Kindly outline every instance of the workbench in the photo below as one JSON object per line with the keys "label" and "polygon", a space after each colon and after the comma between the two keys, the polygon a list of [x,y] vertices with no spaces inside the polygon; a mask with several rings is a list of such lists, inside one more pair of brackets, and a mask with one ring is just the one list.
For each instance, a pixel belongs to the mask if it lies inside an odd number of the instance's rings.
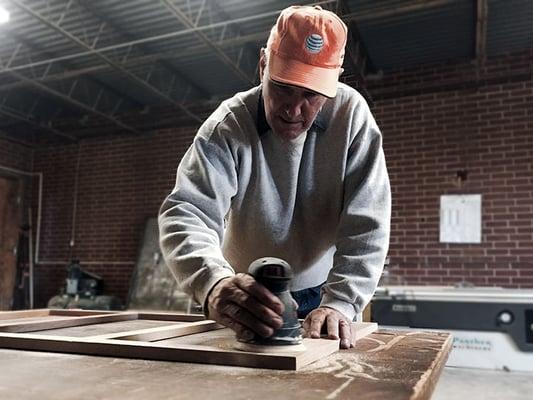
{"label": "workbench", "polygon": [[296,371],[291,371],[133,359],[15,350],[0,349],[0,398],[5,400],[50,399],[58,400],[75,399],[126,399],[130,400],[165,399],[275,399],[396,399],[429,399],[452,347],[452,339],[447,333],[414,331],[381,330],[359,340],[355,348],[338,352]]}

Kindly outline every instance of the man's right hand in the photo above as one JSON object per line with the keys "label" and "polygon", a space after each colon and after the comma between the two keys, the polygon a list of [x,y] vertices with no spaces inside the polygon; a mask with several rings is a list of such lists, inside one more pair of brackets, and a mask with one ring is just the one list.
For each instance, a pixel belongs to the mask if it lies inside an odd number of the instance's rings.
{"label": "man's right hand", "polygon": [[236,332],[238,339],[251,340],[255,333],[263,337],[269,337],[283,324],[282,315],[284,307],[280,300],[261,284],[257,283],[252,276],[240,273],[234,276],[222,279],[213,288],[207,298],[208,317]]}

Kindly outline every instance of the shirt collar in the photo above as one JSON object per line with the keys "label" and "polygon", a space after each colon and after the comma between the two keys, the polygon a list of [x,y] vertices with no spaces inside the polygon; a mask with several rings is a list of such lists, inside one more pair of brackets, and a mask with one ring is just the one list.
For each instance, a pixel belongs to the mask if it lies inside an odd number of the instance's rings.
{"label": "shirt collar", "polygon": [[257,131],[260,137],[261,136],[263,135],[271,129],[266,119],[266,117],[263,97],[262,94],[262,90],[259,91],[259,96],[257,116]]}

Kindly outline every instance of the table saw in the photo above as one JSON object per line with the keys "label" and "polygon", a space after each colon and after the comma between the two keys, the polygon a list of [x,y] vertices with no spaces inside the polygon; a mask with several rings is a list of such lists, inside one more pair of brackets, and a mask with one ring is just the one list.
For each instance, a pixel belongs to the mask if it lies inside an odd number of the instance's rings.
{"label": "table saw", "polygon": [[376,292],[371,305],[372,320],[377,322],[382,326],[396,326],[404,329],[405,327],[443,330],[451,333],[454,338],[453,350],[447,365],[451,366],[524,371],[533,371],[533,290],[519,289],[506,289],[495,287],[412,286],[380,286]]}

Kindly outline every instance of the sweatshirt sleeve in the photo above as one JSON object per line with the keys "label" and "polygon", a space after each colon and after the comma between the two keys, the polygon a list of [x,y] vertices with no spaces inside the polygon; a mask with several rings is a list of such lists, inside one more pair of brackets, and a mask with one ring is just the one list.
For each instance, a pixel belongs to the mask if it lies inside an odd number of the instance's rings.
{"label": "sweatshirt sleeve", "polygon": [[350,138],[353,138],[349,148],[345,171],[343,209],[341,213],[336,242],[336,251],[326,283],[323,287],[321,305],[336,309],[352,320],[356,314],[360,313],[373,295],[382,271],[389,244],[391,209],[391,192],[382,145],[382,137],[378,127],[365,101],[361,97],[352,116]]}
{"label": "sweatshirt sleeve", "polygon": [[207,123],[201,127],[192,144],[184,156],[178,167],[175,187],[162,204],[159,215],[160,246],[166,262],[184,292],[190,295],[203,306],[210,290],[219,280],[234,275],[234,270],[224,258],[221,249],[224,227],[224,219],[230,207],[231,200],[237,190],[237,179],[236,164],[228,141],[215,125],[210,127]]}

